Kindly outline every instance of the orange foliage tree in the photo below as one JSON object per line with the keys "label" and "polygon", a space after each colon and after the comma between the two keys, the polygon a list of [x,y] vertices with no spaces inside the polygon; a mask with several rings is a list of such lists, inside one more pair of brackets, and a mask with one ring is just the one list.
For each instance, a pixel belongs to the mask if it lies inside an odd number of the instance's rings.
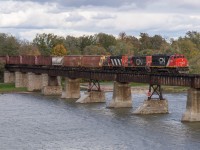
{"label": "orange foliage tree", "polygon": [[59,45],[56,45],[53,49],[51,54],[54,56],[62,56],[66,55],[67,51],[65,47],[61,44],[57,44]]}

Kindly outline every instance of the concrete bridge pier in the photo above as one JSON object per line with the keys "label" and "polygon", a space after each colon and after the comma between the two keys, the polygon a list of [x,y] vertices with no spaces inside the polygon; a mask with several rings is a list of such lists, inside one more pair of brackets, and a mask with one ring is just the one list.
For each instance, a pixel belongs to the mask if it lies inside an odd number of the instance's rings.
{"label": "concrete bridge pier", "polygon": [[80,79],[71,79],[66,77],[65,79],[65,83],[64,92],[62,96],[62,98],[71,99],[75,99],[80,98]]}
{"label": "concrete bridge pier", "polygon": [[188,90],[187,101],[186,108],[186,112],[183,114],[181,122],[182,120],[183,122],[186,121],[191,122],[196,121],[200,121],[200,89],[197,89],[191,88]]}
{"label": "concrete bridge pier", "polygon": [[132,101],[131,88],[128,83],[126,83],[114,82],[113,95],[113,97],[111,103],[107,106],[113,108],[128,107],[132,107]]}
{"label": "concrete bridge pier", "polygon": [[62,95],[62,92],[61,79],[59,76],[48,76],[48,74],[42,74],[42,94],[45,95]]}
{"label": "concrete bridge pier", "polygon": [[28,80],[27,79],[27,73],[17,72],[19,71],[15,72],[15,86],[16,88],[21,87],[27,87]]}
{"label": "concrete bridge pier", "polygon": [[15,73],[13,72],[8,71],[4,71],[4,83],[15,83]]}
{"label": "concrete bridge pier", "polygon": [[148,99],[144,101],[145,102],[132,113],[136,114],[159,114],[168,113],[168,102],[167,100],[163,98],[162,93],[161,85],[151,85],[149,86]]}
{"label": "concrete bridge pier", "polygon": [[105,92],[101,90],[99,81],[97,80],[90,80],[89,84],[88,91],[83,94],[85,95],[83,95],[75,102],[80,103],[96,103],[105,102]]}
{"label": "concrete bridge pier", "polygon": [[28,81],[27,85],[27,89],[28,91],[41,90],[42,88],[42,75],[35,74],[35,73],[30,72],[28,73],[27,74]]}

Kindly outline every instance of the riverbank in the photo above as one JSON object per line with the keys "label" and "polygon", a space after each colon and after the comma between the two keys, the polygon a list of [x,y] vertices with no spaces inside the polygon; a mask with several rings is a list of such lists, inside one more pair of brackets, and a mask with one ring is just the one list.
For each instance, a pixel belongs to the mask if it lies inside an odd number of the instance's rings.
{"label": "riverbank", "polygon": [[1,95],[3,93],[14,93],[23,92],[27,92],[27,88],[24,87],[16,88],[14,83],[5,83],[7,84],[3,83],[0,83],[0,91]]}
{"label": "riverbank", "polygon": [[[15,87],[14,83],[4,84],[6,83],[0,83],[0,93],[20,93],[18,92],[28,93],[27,88],[23,87],[19,88],[15,88]],[[132,93],[135,94],[139,93],[140,94],[145,94],[147,93],[149,88],[147,84],[144,84],[132,83],[130,84]],[[163,92],[166,93],[173,93],[186,92],[188,89],[188,87],[169,86],[162,86]],[[105,83],[101,83],[101,90],[102,90],[106,92],[113,92],[113,83],[111,82],[103,82]],[[81,83],[80,86],[81,90],[87,90],[88,88],[88,83]]]}

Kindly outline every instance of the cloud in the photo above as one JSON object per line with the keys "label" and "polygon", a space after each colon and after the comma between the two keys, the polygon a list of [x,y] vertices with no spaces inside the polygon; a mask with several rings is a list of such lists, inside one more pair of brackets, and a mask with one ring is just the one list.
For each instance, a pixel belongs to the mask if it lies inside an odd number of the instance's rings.
{"label": "cloud", "polygon": [[200,9],[199,11],[200,4],[200,0],[192,0],[194,1],[184,0],[181,1],[177,0],[116,0],[45,0],[29,0],[25,1],[15,0],[4,1],[0,0],[0,32],[10,32],[11,34],[31,40],[35,37],[36,33],[53,33],[65,36],[70,34],[71,35],[76,36],[92,34],[103,32],[110,34],[117,35],[123,31],[131,35],[138,36],[142,32],[146,32],[153,35],[158,34],[165,36],[171,36],[171,37],[184,35],[188,30],[200,30]]}

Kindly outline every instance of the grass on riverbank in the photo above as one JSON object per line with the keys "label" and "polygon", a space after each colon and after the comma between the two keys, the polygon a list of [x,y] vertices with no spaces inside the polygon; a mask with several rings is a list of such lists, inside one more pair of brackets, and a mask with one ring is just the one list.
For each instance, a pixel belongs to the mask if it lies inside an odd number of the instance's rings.
{"label": "grass on riverbank", "polygon": [[27,91],[27,88],[23,87],[17,88],[15,88],[15,84],[13,83],[5,83],[7,84],[3,83],[0,83],[0,93],[5,93],[18,92],[22,92]]}

